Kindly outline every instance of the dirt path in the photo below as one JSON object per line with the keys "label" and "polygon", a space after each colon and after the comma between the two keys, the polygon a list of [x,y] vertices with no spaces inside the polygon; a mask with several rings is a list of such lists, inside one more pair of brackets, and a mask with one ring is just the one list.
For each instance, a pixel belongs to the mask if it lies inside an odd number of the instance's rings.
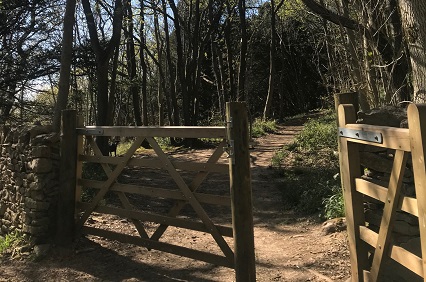
{"label": "dirt path", "polygon": [[[274,152],[293,139],[302,127],[298,125],[279,126],[279,132],[256,140],[256,145],[251,152],[252,170],[252,183],[254,206],[256,269],[258,281],[346,281],[349,277],[349,263],[345,232],[326,235],[321,234],[321,224],[314,218],[301,217],[282,209],[281,196],[273,170],[269,168]],[[204,281],[235,281],[233,269],[214,266],[209,264],[160,252],[132,246],[92,236],[78,242],[76,251],[66,255],[51,251],[49,257],[38,262],[20,261],[0,261],[0,281]],[[209,242],[210,238],[205,234],[187,232],[177,229],[165,234],[166,238],[191,246],[200,245],[210,250]],[[89,221],[94,225],[101,224],[130,233],[134,232],[126,220],[114,221],[115,217],[99,216],[92,216]],[[193,152],[195,157],[201,157],[208,151],[198,150]],[[155,227],[145,225],[148,232]]]}

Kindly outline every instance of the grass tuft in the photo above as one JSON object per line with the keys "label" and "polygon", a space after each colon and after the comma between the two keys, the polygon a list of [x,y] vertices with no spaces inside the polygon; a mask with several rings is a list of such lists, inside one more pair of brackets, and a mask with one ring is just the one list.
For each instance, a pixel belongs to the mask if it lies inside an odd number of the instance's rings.
{"label": "grass tuft", "polygon": [[265,135],[269,133],[275,133],[277,129],[277,125],[275,120],[266,120],[266,121],[259,118],[255,119],[252,125],[252,129],[251,136],[253,138],[257,138]]}

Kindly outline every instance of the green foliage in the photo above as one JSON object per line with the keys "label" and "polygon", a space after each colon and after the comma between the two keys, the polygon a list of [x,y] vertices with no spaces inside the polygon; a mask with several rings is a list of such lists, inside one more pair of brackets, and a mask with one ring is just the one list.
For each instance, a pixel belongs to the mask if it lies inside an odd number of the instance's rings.
{"label": "green foliage", "polygon": [[11,253],[18,247],[24,245],[27,241],[25,237],[22,233],[16,231],[11,233],[10,233],[3,237],[0,236],[0,253],[1,255],[9,253]]}
{"label": "green foliage", "polygon": [[117,156],[118,155],[123,155],[127,152],[130,147],[131,147],[132,143],[131,141],[125,141],[127,142],[122,142],[118,143],[116,151]]}
{"label": "green foliage", "polygon": [[322,215],[327,218],[341,216],[344,212],[340,186],[340,181],[333,176],[337,174],[338,170],[337,145],[337,128],[334,112],[328,111],[319,118],[309,120],[305,125],[304,128],[294,141],[276,153],[272,160],[272,166],[281,169],[286,165],[283,171],[284,179],[280,184],[284,205],[288,208],[292,208],[303,213],[313,213],[321,211]]}
{"label": "green foliage", "polygon": [[336,122],[335,115],[328,112],[326,115],[318,119],[313,119],[306,123],[303,130],[297,137],[295,141],[291,146],[300,148],[301,151],[317,151],[323,149],[330,149],[337,150],[337,126]]}
{"label": "green foliage", "polygon": [[256,138],[266,135],[268,133],[272,133],[276,132],[277,128],[277,125],[275,120],[266,120],[266,121],[259,118],[255,119],[252,125],[252,128],[251,137]]}
{"label": "green foliage", "polygon": [[330,219],[340,217],[344,217],[345,215],[345,210],[344,203],[343,192],[340,186],[339,185],[335,185],[333,186],[332,187],[332,194],[331,196],[324,199],[323,202],[324,208],[324,212],[323,217],[326,219]]}

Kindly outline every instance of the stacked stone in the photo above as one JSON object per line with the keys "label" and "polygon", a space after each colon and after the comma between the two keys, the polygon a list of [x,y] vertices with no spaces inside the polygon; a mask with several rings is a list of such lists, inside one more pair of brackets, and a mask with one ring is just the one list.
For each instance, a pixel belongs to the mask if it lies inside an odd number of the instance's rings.
{"label": "stacked stone", "polygon": [[26,233],[38,243],[46,242],[54,235],[56,206],[59,182],[59,157],[60,139],[58,134],[52,132],[51,126],[33,125],[23,125],[15,127],[0,126],[0,150],[1,154],[0,161],[0,235],[4,235],[16,230]]}
{"label": "stacked stone", "polygon": [[[363,178],[384,187],[388,187],[392,168],[395,151],[367,145],[360,146],[360,159],[364,172]],[[418,218],[410,214],[398,210],[392,234],[392,242],[420,256],[421,252],[420,245],[420,236]],[[407,114],[404,108],[387,106],[386,107],[374,110],[369,113],[358,113],[358,119],[357,123],[396,127],[407,128]],[[365,217],[370,229],[378,232],[380,225],[383,212],[384,203],[368,197],[365,198]],[[405,268],[391,260],[388,260],[387,264],[384,281],[402,281],[408,277],[413,281],[424,281]],[[402,190],[403,195],[411,197],[415,197],[414,177],[413,172],[411,158],[408,159],[403,179]]]}

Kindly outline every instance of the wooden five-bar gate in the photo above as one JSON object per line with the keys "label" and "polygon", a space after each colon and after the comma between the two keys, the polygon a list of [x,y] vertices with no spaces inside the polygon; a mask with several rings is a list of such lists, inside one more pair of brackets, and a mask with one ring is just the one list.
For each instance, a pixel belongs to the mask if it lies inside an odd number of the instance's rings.
{"label": "wooden five-bar gate", "polygon": [[[341,173],[344,194],[351,264],[351,281],[379,281],[386,270],[384,266],[387,260],[391,259],[402,265],[426,280],[426,172],[425,168],[426,122],[426,105],[420,105],[410,104],[408,108],[408,122],[409,128],[401,128],[356,124],[356,115],[353,105],[347,104],[341,104],[338,108],[339,142]],[[388,186],[384,187],[373,183],[361,178],[361,170],[359,148],[360,144],[364,144],[392,149],[394,150],[394,161]],[[392,242],[392,235],[397,211],[402,211],[418,217],[420,230],[421,252],[421,257]],[[369,228],[366,223],[364,211],[364,197],[373,198],[384,203],[383,215],[378,233]],[[411,154],[415,186],[416,198],[405,196],[401,190],[404,172],[409,155]]]}
{"label": "wooden five-bar gate", "polygon": [[[61,161],[61,185],[57,239],[58,244],[67,246],[80,234],[89,234],[162,251],[235,269],[236,281],[255,281],[255,269],[253,223],[250,175],[248,122],[246,105],[242,103],[227,103],[227,126],[209,127],[126,127],[84,126],[81,119],[76,119],[76,111],[63,111],[63,118]],[[213,138],[222,140],[206,162],[181,162],[163,151],[154,137],[191,138]],[[210,234],[220,249],[220,254],[161,241],[163,235],[169,226],[194,230]],[[159,169],[167,172],[174,183],[171,187],[157,187],[123,183],[118,178],[126,168]],[[94,212],[121,217],[131,222],[137,231],[137,235],[125,234],[116,231],[91,226],[86,222]],[[124,155],[114,157],[104,156],[94,140],[97,136],[131,138],[133,143]],[[203,193],[196,191],[209,174],[214,173],[229,173],[230,185],[228,196]],[[166,199],[173,202],[166,214],[140,210],[130,200],[131,194],[134,199],[140,197]],[[221,225],[214,222],[205,209],[204,204],[231,207],[232,223]],[[107,177],[102,181],[82,178],[82,163],[95,163],[100,165]],[[155,154],[155,158],[147,159],[135,157],[135,153],[145,139],[149,144]],[[101,204],[105,196],[110,193],[116,194],[119,205],[110,206]],[[97,192],[89,202],[82,201],[82,187],[92,189]],[[191,207],[197,219],[178,216],[187,205]],[[149,235],[143,222],[157,223],[156,230]],[[185,180],[181,173],[186,171],[194,171],[195,175],[192,181]],[[217,163],[224,151],[228,154],[229,164]],[[90,146],[90,153],[84,153],[83,143]],[[231,244],[224,237],[232,238]]]}

